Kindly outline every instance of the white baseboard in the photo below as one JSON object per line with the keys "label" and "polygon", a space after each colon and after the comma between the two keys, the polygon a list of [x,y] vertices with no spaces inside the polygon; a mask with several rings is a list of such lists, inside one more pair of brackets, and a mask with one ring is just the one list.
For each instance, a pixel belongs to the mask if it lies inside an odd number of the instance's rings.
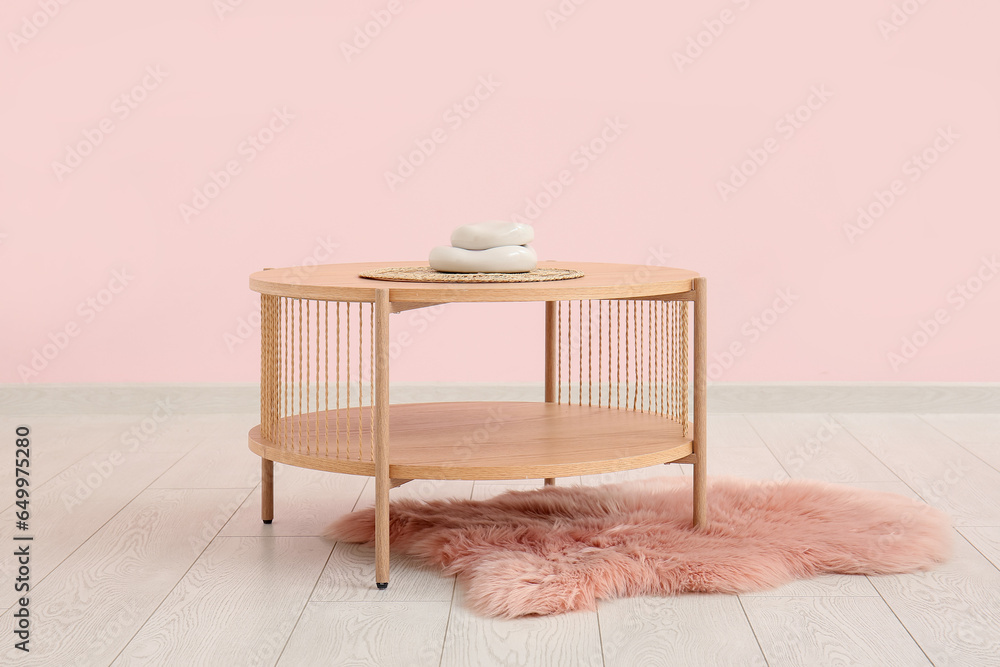
{"label": "white baseboard", "polygon": [[[980,413],[1000,413],[1000,383],[709,383],[709,413],[774,412],[824,413],[833,412]],[[58,414],[146,414],[159,401],[170,401],[175,411],[196,414],[225,413],[251,413],[259,411],[259,391],[256,383],[232,383],[228,384],[70,384],[0,385],[0,415],[12,416]],[[471,384],[467,383],[400,383],[390,388],[393,403],[469,400],[543,400],[544,392],[542,383]]]}
{"label": "white baseboard", "polygon": [[868,412],[937,413],[1000,413],[1000,383],[896,383],[882,382],[860,383],[810,383],[786,382],[782,383],[709,383],[708,391],[709,413],[771,412],[826,413]]}

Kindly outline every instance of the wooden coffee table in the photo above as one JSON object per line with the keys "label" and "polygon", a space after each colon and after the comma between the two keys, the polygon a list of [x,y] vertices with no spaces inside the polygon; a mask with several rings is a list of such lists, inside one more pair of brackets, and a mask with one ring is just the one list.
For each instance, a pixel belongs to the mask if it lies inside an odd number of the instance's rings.
{"label": "wooden coffee table", "polygon": [[[266,524],[273,520],[273,462],[376,478],[376,584],[385,589],[389,580],[389,489],[412,479],[490,480],[544,478],[549,485],[558,477],[612,472],[666,463],[694,464],[693,523],[705,526],[706,438],[706,280],[684,269],[619,264],[539,262],[539,268],[581,270],[583,278],[548,282],[463,284],[383,281],[358,277],[361,272],[381,267],[420,266],[425,262],[390,262],[265,269],[250,276],[250,289],[261,293],[261,424],[249,431],[249,448],[262,458],[262,518]],[[456,402],[389,405],[390,315],[446,302],[545,302],[545,402]],[[693,358],[689,361],[689,302],[693,302]],[[689,423],[689,395],[694,415]]]}

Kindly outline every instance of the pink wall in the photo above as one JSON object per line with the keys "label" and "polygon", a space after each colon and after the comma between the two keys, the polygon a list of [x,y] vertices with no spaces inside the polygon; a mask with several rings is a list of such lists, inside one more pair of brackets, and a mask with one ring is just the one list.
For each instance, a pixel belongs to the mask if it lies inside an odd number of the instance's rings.
{"label": "pink wall", "polygon": [[[997,2],[725,0],[702,3],[627,2],[474,2],[179,0],[171,2],[8,0],[0,24],[6,36],[0,57],[0,277],[4,283],[1,382],[17,382],[36,359],[30,382],[154,381],[253,381],[258,375],[256,328],[246,322],[258,307],[246,277],[257,268],[320,261],[421,259],[459,224],[521,214],[564,169],[572,182],[533,220],[541,259],[662,263],[698,270],[710,277],[712,379],[739,381],[996,381],[1000,375],[996,345],[1000,308],[997,160],[1000,153]],[[488,307],[469,305],[402,314],[394,325],[414,340],[394,361],[394,378],[404,381],[540,381],[541,310],[537,303]],[[433,153],[391,189],[385,176],[410,152],[435,140]],[[476,346],[508,344],[511,354],[469,364]],[[366,28],[376,37],[346,48]],[[580,150],[590,142],[601,154],[588,158]],[[873,217],[857,224],[859,206]]]}

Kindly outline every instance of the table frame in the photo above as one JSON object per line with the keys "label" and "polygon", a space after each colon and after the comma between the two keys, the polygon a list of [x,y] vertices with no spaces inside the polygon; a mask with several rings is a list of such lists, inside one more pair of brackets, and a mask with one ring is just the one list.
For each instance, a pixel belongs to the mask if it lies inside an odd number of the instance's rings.
{"label": "table frame", "polygon": [[[261,425],[250,432],[250,449],[261,456],[261,515],[264,523],[270,524],[274,517],[274,460],[304,467],[373,475],[375,482],[375,567],[377,588],[386,588],[389,580],[389,492],[392,487],[408,480],[392,479],[390,465],[391,443],[389,390],[390,318],[393,313],[443,303],[462,301],[545,301],[545,403],[557,402],[557,360],[560,342],[557,333],[557,301],[563,301],[559,289],[546,290],[545,285],[533,284],[534,290],[503,292],[504,298],[455,298],[475,296],[465,285],[451,284],[441,292],[405,290],[409,285],[392,282],[366,281],[364,295],[345,293],[342,285],[321,276],[294,284],[265,270],[251,276],[251,287],[265,295],[371,303],[374,321],[372,334],[374,398],[371,458],[373,465],[361,469],[342,467],[336,462],[298,454],[278,452],[271,441],[261,435]],[[674,282],[611,290],[595,289],[594,298],[624,301],[693,301],[692,416],[690,450],[662,463],[693,463],[693,526],[707,526],[706,486],[707,438],[706,370],[707,283],[706,278],[671,268],[682,276]],[[276,331],[262,314],[262,425],[275,419],[274,410],[265,409],[265,366],[275,362],[267,357],[264,347],[273,344]],[[430,476],[426,479],[513,479],[518,474],[512,469],[501,473],[504,477],[480,477],[491,472],[469,469],[447,471],[447,477]],[[555,474],[545,477],[545,485],[555,485]],[[492,290],[485,295],[496,296],[500,291]],[[577,265],[548,263],[569,268]],[[584,299],[588,291],[577,294]],[[444,475],[447,466],[440,466]]]}

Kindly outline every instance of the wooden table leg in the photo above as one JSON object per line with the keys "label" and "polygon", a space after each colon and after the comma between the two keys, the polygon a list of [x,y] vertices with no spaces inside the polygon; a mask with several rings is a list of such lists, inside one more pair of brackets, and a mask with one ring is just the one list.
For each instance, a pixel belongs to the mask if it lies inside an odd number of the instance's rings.
{"label": "wooden table leg", "polygon": [[694,420],[694,435],[693,452],[695,456],[693,492],[693,522],[695,527],[704,527],[707,523],[706,491],[707,483],[707,406],[706,389],[707,319],[707,280],[700,276],[694,280],[695,295],[694,304],[694,394],[693,398]]}
{"label": "wooden table leg", "polygon": [[264,524],[271,524],[274,516],[273,471],[273,461],[261,457],[261,517]]}
{"label": "wooden table leg", "polygon": [[[557,358],[559,341],[557,335],[557,302],[545,301],[545,402],[557,403]],[[555,486],[555,478],[544,478],[544,486]]]}
{"label": "wooden table leg", "polygon": [[389,491],[391,487],[389,472],[389,322],[390,311],[389,291],[381,288],[376,294],[375,309],[375,387],[376,393],[375,408],[375,492],[376,496],[375,511],[376,583],[378,589],[386,589],[389,581]]}
{"label": "wooden table leg", "polygon": [[[281,368],[279,354],[281,346],[280,336],[281,302],[279,297],[272,295],[261,295],[261,357],[260,410],[262,435],[272,441],[276,439],[276,427],[278,423],[280,409],[279,404],[281,392],[280,377]],[[263,523],[268,524],[272,523],[274,512],[273,461],[262,457],[261,462],[261,515]]]}

